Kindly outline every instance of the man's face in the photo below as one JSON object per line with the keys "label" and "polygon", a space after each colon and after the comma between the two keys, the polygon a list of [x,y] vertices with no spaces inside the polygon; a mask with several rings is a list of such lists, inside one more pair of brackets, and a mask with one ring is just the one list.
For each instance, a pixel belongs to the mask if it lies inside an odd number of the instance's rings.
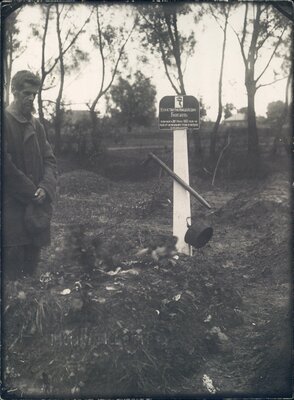
{"label": "man's face", "polygon": [[17,90],[14,92],[15,100],[18,106],[21,113],[26,116],[30,116],[35,110],[34,109],[34,100],[39,88],[38,87],[27,82],[24,82],[22,90]]}

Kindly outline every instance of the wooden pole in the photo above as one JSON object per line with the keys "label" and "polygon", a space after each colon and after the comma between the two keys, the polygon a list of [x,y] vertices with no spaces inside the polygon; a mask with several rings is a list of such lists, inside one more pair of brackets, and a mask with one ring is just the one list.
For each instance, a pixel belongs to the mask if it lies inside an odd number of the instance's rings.
{"label": "wooden pole", "polygon": [[[178,251],[183,254],[192,255],[192,249],[190,245],[186,243],[184,239],[187,229],[187,218],[191,217],[190,192],[186,190],[186,188],[181,185],[178,180],[174,179],[173,184],[174,184],[173,193],[173,235],[178,238],[176,246]],[[174,173],[188,185],[189,181],[188,154],[187,139],[187,131],[184,129],[174,131]]]}
{"label": "wooden pole", "polygon": [[173,171],[161,160],[154,154],[150,151],[149,156],[150,157],[156,161],[168,174],[196,198],[200,203],[209,209],[211,209],[211,207],[209,203],[196,191],[190,186]]}

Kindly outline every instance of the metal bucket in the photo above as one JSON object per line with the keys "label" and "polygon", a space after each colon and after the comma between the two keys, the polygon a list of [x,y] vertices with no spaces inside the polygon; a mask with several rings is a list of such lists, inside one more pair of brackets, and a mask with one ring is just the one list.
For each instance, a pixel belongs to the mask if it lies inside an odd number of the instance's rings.
{"label": "metal bucket", "polygon": [[204,221],[198,220],[197,223],[191,224],[190,226],[187,222],[187,225],[188,229],[185,235],[184,239],[186,243],[196,248],[200,248],[206,245],[213,235],[213,228],[207,225]]}

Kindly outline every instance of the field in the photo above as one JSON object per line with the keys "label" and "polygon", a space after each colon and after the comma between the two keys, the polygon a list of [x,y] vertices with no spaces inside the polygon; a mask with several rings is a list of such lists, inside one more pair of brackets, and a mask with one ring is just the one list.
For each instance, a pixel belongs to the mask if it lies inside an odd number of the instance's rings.
{"label": "field", "polygon": [[[190,257],[175,252],[175,241],[172,235],[172,180],[167,174],[161,173],[153,162],[142,165],[144,151],[117,152],[113,150],[101,168],[88,169],[67,159],[59,159],[60,179],[52,226],[52,245],[43,252],[37,277],[12,283],[6,290],[3,317],[3,397],[81,398],[106,397],[203,397],[291,397],[291,359],[290,178],[288,166],[271,167],[270,172],[256,179],[217,180],[213,187],[210,180],[192,172],[190,182],[213,207],[209,213],[195,200],[191,199],[193,220],[204,219],[213,227],[214,235],[209,243]],[[166,149],[166,156],[165,161],[170,163],[170,154]]]}

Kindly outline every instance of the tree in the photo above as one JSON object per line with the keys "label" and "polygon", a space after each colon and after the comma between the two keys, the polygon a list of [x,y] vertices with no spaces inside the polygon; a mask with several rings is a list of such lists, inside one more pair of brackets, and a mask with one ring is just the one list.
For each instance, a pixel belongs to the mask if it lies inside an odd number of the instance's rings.
{"label": "tree", "polygon": [[[97,94],[93,101],[88,105],[92,123],[91,136],[92,134],[92,144],[95,150],[101,149],[101,143],[102,139],[101,132],[98,128],[98,119],[96,111],[96,108],[99,101],[109,90],[113,83],[120,63],[125,55],[125,48],[130,38],[137,23],[136,18],[135,19],[132,26],[128,29],[125,22],[126,22],[127,18],[119,25],[116,26],[113,21],[116,20],[111,15],[106,18],[106,11],[105,6],[95,5],[97,30],[95,34],[90,36],[95,48],[99,50],[101,70],[99,70],[100,76],[100,80]],[[113,5],[108,10],[113,11],[117,8]]]}
{"label": "tree", "polygon": [[[74,5],[47,4],[42,7],[42,11],[44,20],[44,24],[40,31],[39,24],[32,27],[33,34],[41,40],[41,83],[38,95],[39,118],[46,130],[46,123],[44,115],[44,104],[47,103],[53,104],[53,117],[55,132],[54,142],[55,146],[55,151],[58,153],[60,149],[61,141],[62,107],[62,100],[65,76],[66,71],[69,71],[73,66],[77,69],[79,62],[87,59],[86,53],[80,51],[76,46],[78,38],[83,32],[90,19],[90,15],[80,26],[79,28],[75,26],[70,17],[70,12],[74,10]],[[57,54],[51,55],[50,57],[46,55],[46,46],[48,42],[48,35],[50,27],[55,20],[55,29],[57,40]],[[58,86],[58,91],[56,101],[43,100],[43,92]],[[59,79],[56,80],[55,70],[59,68]],[[62,25],[66,26],[62,30]],[[68,55],[68,59],[64,58]]]}
{"label": "tree", "polygon": [[154,86],[150,81],[150,78],[145,77],[142,72],[138,71],[134,75],[133,83],[131,83],[131,75],[127,76],[126,79],[119,77],[118,83],[110,88],[110,97],[116,108],[110,108],[111,117],[116,117],[117,121],[120,125],[126,125],[130,132],[134,124],[148,126],[154,121],[156,112],[155,105],[156,90]]}
{"label": "tree", "polygon": [[183,65],[185,65],[184,58],[188,59],[193,54],[196,41],[194,35],[193,31],[187,34],[180,32],[178,21],[180,17],[186,15],[191,9],[189,5],[185,4],[170,4],[143,5],[139,7],[140,23],[140,31],[144,33],[143,40],[143,46],[148,49],[153,53],[160,54],[162,60],[166,75],[170,83],[176,94],[181,95],[186,95],[184,80],[184,69]]}
{"label": "tree", "polygon": [[21,45],[21,43],[18,37],[19,33],[18,22],[18,17],[21,11],[21,7],[13,12],[6,18],[5,23],[4,47],[4,101],[7,107],[9,103],[10,97],[10,90],[12,67],[13,63],[16,59],[20,57],[25,50],[25,46]]}
{"label": "tree", "polygon": [[238,113],[243,114],[247,115],[245,116],[248,117],[248,107],[246,106],[247,107],[242,107],[236,111],[238,111]]}
{"label": "tree", "polygon": [[[158,54],[161,58],[167,78],[176,94],[185,96],[186,92],[184,77],[185,66],[189,58],[193,55],[196,42],[194,31],[180,30],[179,26],[179,22],[181,18],[191,12],[191,6],[187,4],[175,3],[162,4],[142,5],[138,8],[140,17],[140,24],[139,28],[143,36],[142,45],[153,54]],[[192,131],[192,137],[195,144],[194,148],[195,152],[194,157],[198,164],[202,164],[203,160],[202,155],[201,141],[197,131]],[[202,9],[197,6],[197,15],[195,19],[196,24],[202,13]],[[203,108],[200,109],[204,112]]]}
{"label": "tree", "polygon": [[[255,111],[255,94],[259,88],[272,84],[280,79],[275,79],[271,82],[263,84],[259,83],[270,65],[277,52],[278,48],[282,42],[282,39],[286,29],[289,24],[282,15],[271,6],[264,3],[257,2],[253,4],[246,2],[244,8],[243,28],[241,34],[235,31],[239,44],[245,68],[245,85],[247,90],[248,106],[248,164],[250,167],[250,171],[253,175],[258,167],[259,159],[259,145]],[[260,57],[262,50],[266,44],[271,47],[271,54],[265,58]],[[266,62],[260,67],[257,73],[256,68],[257,60],[266,59]]]}
{"label": "tree", "polygon": [[211,133],[210,150],[210,156],[214,164],[215,156],[216,139],[220,122],[222,117],[223,108],[222,101],[222,89],[223,77],[225,54],[227,38],[227,30],[231,6],[230,4],[220,4],[218,5],[210,6],[210,11],[217,23],[223,31],[223,40],[221,57],[219,78],[218,87],[218,114],[213,129]]}
{"label": "tree", "polygon": [[267,109],[267,118],[271,126],[275,127],[275,128],[279,126],[281,117],[283,114],[285,106],[285,105],[286,104],[279,100],[280,101],[275,101],[268,104]]}
{"label": "tree", "polygon": [[284,73],[287,78],[285,89],[285,99],[284,108],[282,111],[279,121],[280,124],[279,129],[281,129],[283,125],[287,120],[289,114],[290,106],[289,108],[290,103],[289,94],[293,77],[293,64],[291,51],[288,50],[291,48],[292,40],[292,33],[290,30],[282,42],[283,52],[279,55],[283,58],[282,69]]}
{"label": "tree", "polygon": [[[76,70],[79,66],[81,61],[86,61],[89,55],[75,46],[78,38],[84,31],[85,26],[89,23],[92,12],[89,16],[83,23],[78,31],[73,27],[68,29],[63,39],[61,22],[62,14],[65,14],[63,19],[67,18],[68,13],[73,7],[72,5],[68,10],[64,8],[64,3],[61,7],[58,3],[55,4],[56,20],[56,30],[58,42],[58,49],[59,71],[60,76],[58,94],[56,99],[54,124],[55,128],[55,150],[59,152],[61,145],[61,136],[62,116],[63,112],[62,105],[62,101],[65,77],[66,71],[70,71],[74,66]],[[68,65],[66,64],[65,55],[71,49],[71,59]]]}
{"label": "tree", "polygon": [[233,115],[232,112],[235,108],[235,106],[231,103],[226,103],[223,109],[224,114],[224,118],[226,119],[232,116]]}

